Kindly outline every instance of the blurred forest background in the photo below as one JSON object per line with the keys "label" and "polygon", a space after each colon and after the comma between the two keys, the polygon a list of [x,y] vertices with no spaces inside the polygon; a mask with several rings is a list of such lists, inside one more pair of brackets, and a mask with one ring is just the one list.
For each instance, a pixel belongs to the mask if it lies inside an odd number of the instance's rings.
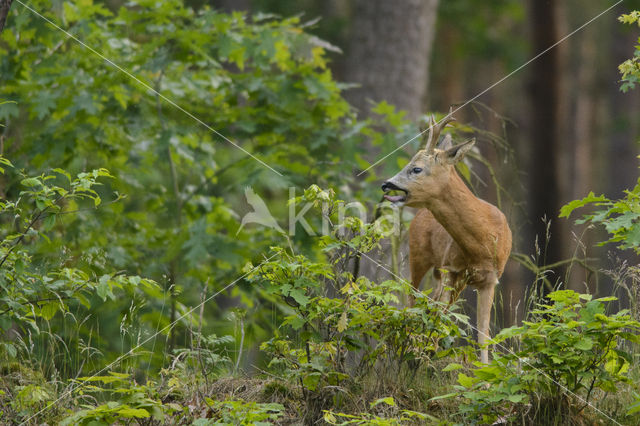
{"label": "blurred forest background", "polygon": [[[273,340],[292,316],[291,300],[304,306],[317,289],[273,289],[252,275],[254,266],[272,258],[270,247],[280,246],[319,262],[330,259],[339,243],[316,239],[300,221],[290,238],[273,228],[240,223],[251,208],[251,191],[260,196],[285,232],[292,212],[286,200],[301,196],[311,203],[329,195],[308,187],[333,188],[338,199],[364,203],[373,222],[382,182],[397,172],[419,147],[419,138],[395,151],[419,133],[431,112],[441,119],[451,106],[455,111],[454,141],[476,136],[476,149],[460,171],[474,191],[507,214],[514,237],[513,254],[497,291],[494,331],[516,324],[525,317],[527,293],[548,292],[557,286],[602,296],[612,294],[617,280],[605,272],[639,263],[635,252],[597,244],[608,237],[601,227],[578,226],[558,216],[562,206],[591,192],[618,199],[637,184],[640,124],[640,97],[622,83],[618,66],[635,54],[639,27],[619,23],[618,16],[640,7],[640,0],[615,2],[596,0],[394,0],[211,0],[3,1],[11,6],[0,40],[0,192],[2,200],[0,270],[0,326],[5,336],[0,346],[4,358],[30,364],[48,378],[73,378],[121,363],[140,378],[185,360],[206,335],[211,348],[225,347],[227,368],[235,372],[266,369],[260,345]],[[399,241],[384,240],[373,258],[409,279],[405,227]],[[360,273],[376,282],[391,278],[386,270],[361,258]],[[319,282],[344,279],[307,265]],[[466,290],[464,311],[474,318],[474,291]],[[321,215],[304,216],[316,231],[320,230]],[[43,397],[35,406],[51,408],[53,398]],[[307,336],[310,321],[292,325]],[[403,213],[407,224],[413,213],[408,207]],[[633,304],[623,292],[621,306]]]}

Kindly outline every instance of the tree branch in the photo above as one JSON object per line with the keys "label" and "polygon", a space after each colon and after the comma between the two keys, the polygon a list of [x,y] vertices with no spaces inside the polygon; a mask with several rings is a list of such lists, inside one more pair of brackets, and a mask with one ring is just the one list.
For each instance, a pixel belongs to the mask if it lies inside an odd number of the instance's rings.
{"label": "tree branch", "polygon": [[34,225],[40,217],[47,209],[47,208],[39,211],[37,215],[33,218],[24,231],[20,236],[10,248],[0,262],[0,268],[4,264],[7,259],[12,252],[23,240],[26,235],[29,231]]}
{"label": "tree branch", "polygon": [[9,13],[11,5],[13,0],[0,0],[0,33],[1,33],[4,27],[6,20],[7,17]]}

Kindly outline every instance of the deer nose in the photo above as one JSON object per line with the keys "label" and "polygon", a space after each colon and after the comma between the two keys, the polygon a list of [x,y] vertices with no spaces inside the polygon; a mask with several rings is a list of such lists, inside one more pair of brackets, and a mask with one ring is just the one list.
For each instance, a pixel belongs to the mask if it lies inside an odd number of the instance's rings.
{"label": "deer nose", "polygon": [[390,181],[387,181],[383,183],[381,187],[383,191],[394,190],[403,190]]}

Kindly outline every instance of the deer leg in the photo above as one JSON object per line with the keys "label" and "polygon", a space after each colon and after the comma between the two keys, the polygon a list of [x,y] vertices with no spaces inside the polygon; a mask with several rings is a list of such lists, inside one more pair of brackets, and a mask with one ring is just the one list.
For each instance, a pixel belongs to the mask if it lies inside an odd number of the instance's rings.
{"label": "deer leg", "polygon": [[[496,282],[487,282],[482,287],[478,288],[477,295],[477,316],[478,342],[481,347],[490,339],[490,318],[493,301]],[[488,355],[488,348],[481,348],[481,362],[487,364],[489,360]]]}

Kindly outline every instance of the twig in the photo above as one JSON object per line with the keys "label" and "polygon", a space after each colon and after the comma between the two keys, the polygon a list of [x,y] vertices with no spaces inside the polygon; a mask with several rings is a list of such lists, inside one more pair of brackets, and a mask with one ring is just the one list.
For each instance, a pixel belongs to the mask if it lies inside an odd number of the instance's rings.
{"label": "twig", "polygon": [[14,249],[21,243],[26,235],[31,229],[40,217],[49,207],[45,207],[45,209],[39,211],[37,215],[33,218],[24,231],[20,236],[14,243],[5,255],[0,262],[0,267],[2,267],[5,262]]}

